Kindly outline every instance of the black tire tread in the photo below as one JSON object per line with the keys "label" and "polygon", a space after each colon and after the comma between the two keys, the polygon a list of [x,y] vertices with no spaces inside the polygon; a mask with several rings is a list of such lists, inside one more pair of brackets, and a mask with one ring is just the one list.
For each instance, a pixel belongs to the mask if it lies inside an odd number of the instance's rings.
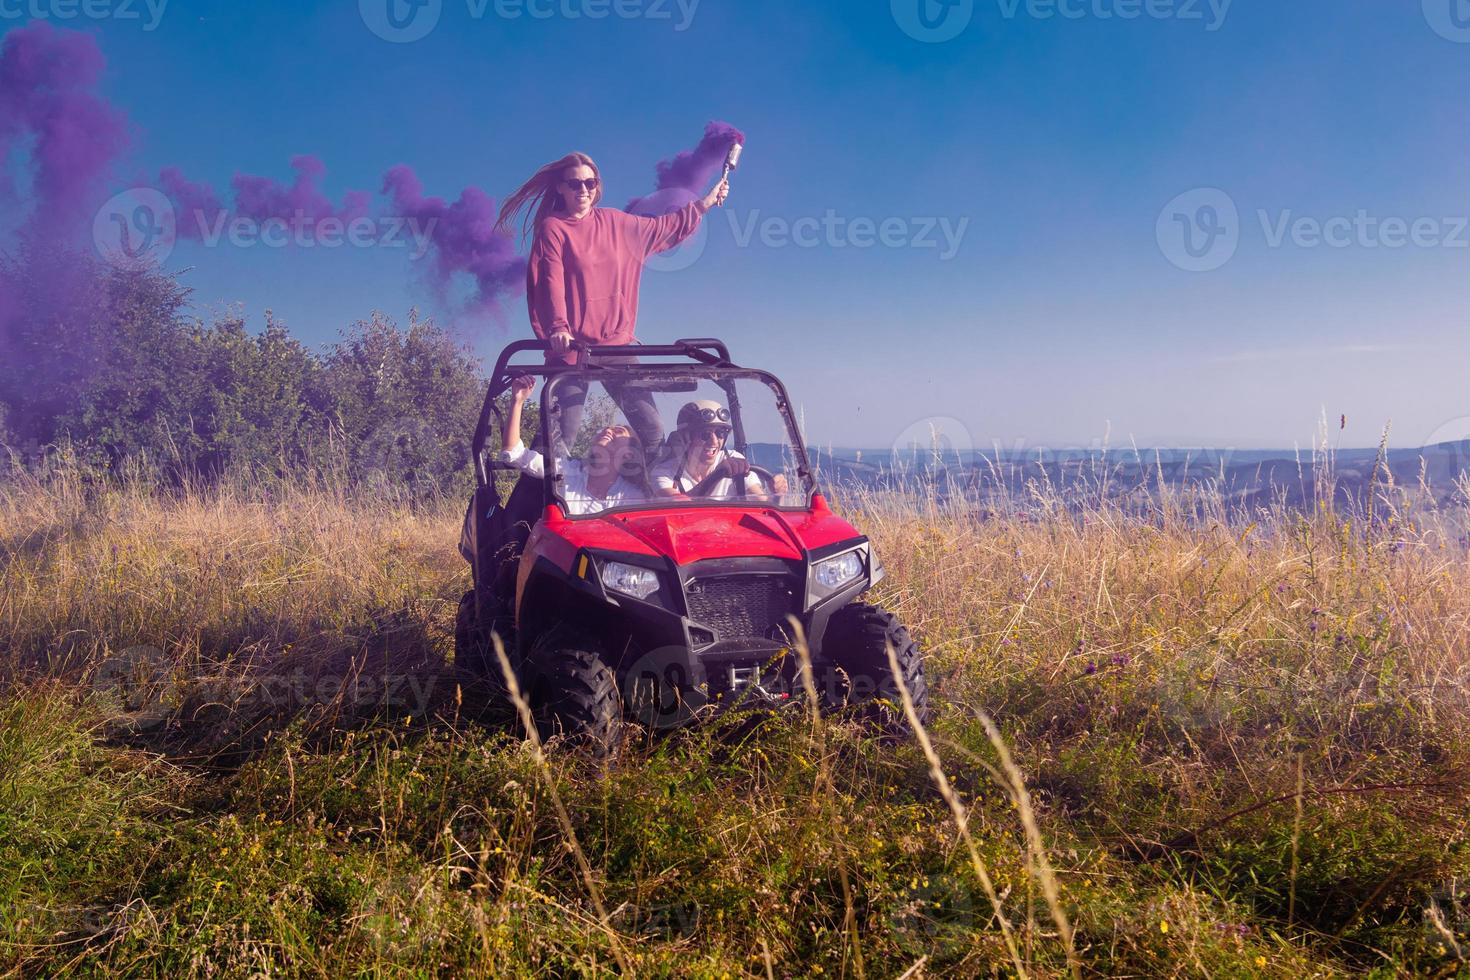
{"label": "black tire tread", "polygon": [[921,723],[926,723],[930,714],[927,682],[923,670],[922,655],[916,641],[894,614],[867,603],[853,603],[836,612],[827,628],[823,641],[823,656],[851,675],[872,678],[875,692],[864,706],[872,716],[874,708],[887,715],[894,728],[907,729],[900,690],[887,658],[887,646],[892,645],[901,674]]}
{"label": "black tire tread", "polygon": [[621,730],[622,702],[613,672],[599,652],[599,645],[589,637],[568,631],[557,631],[538,643],[523,665],[521,682],[523,690],[531,700],[531,707],[541,738],[561,735],[604,752],[613,750]]}

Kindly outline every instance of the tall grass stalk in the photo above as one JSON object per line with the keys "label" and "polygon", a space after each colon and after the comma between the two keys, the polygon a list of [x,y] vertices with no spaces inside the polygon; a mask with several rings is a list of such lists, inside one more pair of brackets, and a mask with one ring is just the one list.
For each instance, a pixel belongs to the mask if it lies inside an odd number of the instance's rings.
{"label": "tall grass stalk", "polygon": [[1003,934],[1006,946],[1019,977],[1024,978],[1029,975],[1015,940],[1014,928],[1007,917],[989,871],[980,854],[970,830],[968,813],[952,787],[927,731],[918,714],[892,645],[887,646],[887,658],[899,691],[905,716],[922,750],[929,767],[930,777],[949,808],[957,832],[965,844],[971,866],[980,882]]}

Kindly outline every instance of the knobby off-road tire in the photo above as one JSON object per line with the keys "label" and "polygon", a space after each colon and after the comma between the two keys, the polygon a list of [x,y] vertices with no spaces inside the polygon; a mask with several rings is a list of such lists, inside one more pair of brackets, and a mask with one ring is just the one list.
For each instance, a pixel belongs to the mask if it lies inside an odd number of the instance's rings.
{"label": "knobby off-road tire", "polygon": [[921,722],[927,722],[929,715],[928,690],[918,646],[908,631],[893,614],[868,604],[853,603],[834,614],[822,641],[823,657],[841,668],[841,673],[828,670],[818,681],[824,686],[823,697],[835,706],[847,703],[862,718],[896,734],[910,732],[898,684],[888,659],[887,650],[891,646],[896,656],[902,678]]}
{"label": "knobby off-road tire", "polygon": [[616,748],[622,725],[622,703],[614,673],[601,655],[601,645],[585,634],[562,630],[553,632],[537,644],[521,667],[519,680],[542,740],[558,735],[601,756],[611,754]]}

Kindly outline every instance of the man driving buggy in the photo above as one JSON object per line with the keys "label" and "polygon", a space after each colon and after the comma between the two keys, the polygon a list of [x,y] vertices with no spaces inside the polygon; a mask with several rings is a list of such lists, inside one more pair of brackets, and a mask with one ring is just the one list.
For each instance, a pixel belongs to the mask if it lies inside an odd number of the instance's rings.
{"label": "man driving buggy", "polygon": [[[651,474],[655,491],[659,496],[673,497],[770,499],[761,481],[741,452],[724,448],[732,430],[730,411],[712,399],[688,402],[679,410],[676,430],[669,436],[661,462],[654,467]],[[776,495],[787,493],[788,485],[785,476],[777,473],[771,480]]]}

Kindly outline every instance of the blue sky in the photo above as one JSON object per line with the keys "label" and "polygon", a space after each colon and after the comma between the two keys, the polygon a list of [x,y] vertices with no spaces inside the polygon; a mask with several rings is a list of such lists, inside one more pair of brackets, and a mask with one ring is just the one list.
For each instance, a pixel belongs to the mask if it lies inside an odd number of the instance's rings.
{"label": "blue sky", "polygon": [[[684,269],[647,272],[639,336],[647,342],[711,333],[726,338],[741,360],[778,371],[803,407],[813,442],[883,447],[937,417],[953,441],[981,446],[1079,446],[1111,434],[1113,445],[1281,447],[1310,442],[1320,413],[1349,416],[1343,444],[1370,445],[1391,419],[1395,446],[1414,446],[1470,415],[1466,383],[1470,191],[1464,99],[1470,88],[1470,0],[947,0],[847,0],[822,4],[736,0],[606,0],[564,0],[443,0],[427,37],[395,44],[373,33],[388,0],[301,2],[169,0],[153,30],[144,0],[91,0],[116,16],[55,22],[94,33],[110,63],[103,91],[130,116],[134,142],[119,182],[174,165],[223,189],[237,171],[289,179],[292,154],[314,153],[328,165],[327,190],[377,190],[388,167],[408,162],[441,197],[475,184],[500,198],[546,161],[580,148],[599,160],[613,206],[653,189],[653,163],[696,142],[707,119],[727,119],[750,135],[728,210],[711,215],[703,253]],[[402,318],[410,306],[441,313],[403,249],[284,250],[180,243],[167,264],[187,269],[200,316],[237,304],[258,327],[268,307],[308,341],[321,342],[376,308]],[[458,324],[485,355],[529,329],[518,297],[501,322]],[[67,10],[66,0],[0,0],[0,31]],[[918,39],[920,2],[950,40]],[[832,215],[800,246],[781,232]],[[864,223],[889,226],[888,242],[861,247]]]}

